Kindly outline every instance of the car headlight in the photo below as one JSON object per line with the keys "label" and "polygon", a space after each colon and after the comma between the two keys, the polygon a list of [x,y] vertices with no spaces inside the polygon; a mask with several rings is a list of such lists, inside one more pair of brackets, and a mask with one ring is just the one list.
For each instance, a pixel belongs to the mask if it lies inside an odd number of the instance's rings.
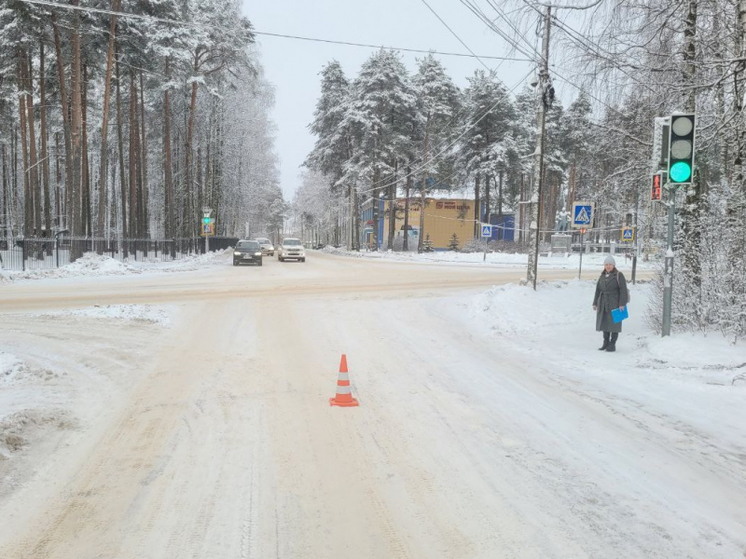
{"label": "car headlight", "polygon": [[257,256],[261,256],[262,254],[261,252],[257,252],[253,255]]}
{"label": "car headlight", "polygon": [[238,251],[234,251],[234,256],[239,256],[242,254]]}

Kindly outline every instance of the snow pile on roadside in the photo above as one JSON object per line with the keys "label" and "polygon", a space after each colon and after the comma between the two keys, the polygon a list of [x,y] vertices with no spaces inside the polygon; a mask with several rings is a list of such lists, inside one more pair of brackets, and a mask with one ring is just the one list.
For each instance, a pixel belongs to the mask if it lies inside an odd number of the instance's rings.
{"label": "snow pile on roadside", "polygon": [[[73,422],[66,411],[57,407],[30,408],[18,409],[19,399],[17,395],[19,391],[25,396],[26,406],[29,398],[37,397],[37,389],[27,390],[23,387],[53,385],[61,376],[52,371],[33,367],[12,354],[0,351],[0,462],[9,459],[12,454],[21,450],[35,438],[42,435],[47,428],[67,429],[73,426]],[[0,485],[13,485],[12,480],[5,477]]]}
{"label": "snow pile on roadside", "polygon": [[667,376],[699,382],[730,385],[733,379],[746,372],[746,343],[733,344],[715,331],[707,335],[700,333],[675,333],[671,337],[661,338],[659,333],[652,331],[646,320],[652,285],[643,283],[629,286],[633,298],[629,305],[630,319],[625,319],[613,361],[609,361],[609,355],[595,350],[601,342],[601,334],[595,331],[595,313],[592,309],[595,281],[569,281],[539,282],[536,292],[529,287],[512,284],[497,286],[484,293],[475,296],[465,304],[473,323],[511,341],[515,345],[539,356],[551,351],[564,365],[586,374],[596,371],[603,375],[614,373],[625,375],[633,369],[644,375],[666,372]]}
{"label": "snow pile on roadside", "polygon": [[93,253],[87,253],[74,262],[57,270],[71,276],[95,276],[118,275],[140,273],[137,269],[124,263],[110,257]]}
{"label": "snow pile on roadside", "polygon": [[351,251],[344,248],[335,248],[331,246],[327,246],[320,250],[321,252],[333,255],[344,256],[349,257],[360,258],[369,257],[374,258],[377,253],[356,251]]}
{"label": "snow pile on roadside", "polygon": [[197,255],[191,255],[172,261],[160,262],[162,261],[146,261],[128,262],[129,265],[141,271],[170,273],[168,272],[182,272],[199,270],[208,267],[225,266],[229,263],[228,256],[232,254],[234,248],[229,248],[223,250]]}
{"label": "snow pile on roadside", "polygon": [[122,305],[99,305],[78,309],[68,309],[45,313],[37,316],[60,317],[84,317],[98,319],[109,319],[153,323],[168,328],[171,324],[175,307],[166,305],[147,305],[126,304]]}
{"label": "snow pile on roadside", "polygon": [[13,382],[24,374],[24,365],[18,358],[11,354],[0,352],[0,385],[9,384]]}
{"label": "snow pile on roadside", "polygon": [[29,270],[22,272],[4,272],[5,277],[10,280],[29,279],[50,279],[76,277],[92,277],[117,276],[142,273],[139,269],[126,263],[121,262],[108,256],[90,252],[85,254],[74,262],[56,269],[49,269]]}
{"label": "snow pile on roadside", "polygon": [[28,365],[12,354],[0,351],[0,387],[5,387],[25,383],[33,383],[38,382],[47,383],[58,378],[58,374],[47,369],[35,368]]}
{"label": "snow pile on roadside", "polygon": [[[57,408],[47,409],[28,409],[4,416],[0,416],[0,461],[9,459],[12,453],[19,451],[31,443],[33,439],[42,435],[44,431],[50,428],[61,430],[74,428],[76,422],[70,419],[68,411]],[[12,480],[5,479],[4,482],[12,486]]]}
{"label": "snow pile on roadside", "polygon": [[123,262],[106,255],[99,255],[95,253],[86,253],[74,262],[55,269],[28,270],[23,272],[17,271],[0,270],[0,282],[6,281],[67,278],[74,277],[96,277],[117,276],[155,272],[160,272],[164,273],[193,271],[213,266],[226,266],[232,248],[201,255],[190,255],[174,261],[146,260],[135,260],[131,258]]}
{"label": "snow pile on roadside", "polygon": [[[493,287],[488,291],[473,298],[469,304],[470,313],[476,318],[485,322],[488,327],[499,334],[518,334],[536,330],[537,325],[562,327],[570,322],[573,311],[568,304],[568,299],[575,301],[593,296],[593,282],[574,280],[572,281],[540,282],[535,292],[529,287],[512,284]],[[588,299],[586,307],[590,308],[592,300]]]}
{"label": "snow pile on roadside", "polygon": [[[522,253],[488,252],[486,258],[482,252],[473,252],[469,253],[450,251],[438,251],[426,253],[409,252],[379,251],[352,251],[330,247],[325,247],[320,251],[328,254],[349,257],[402,262],[453,264],[505,267],[526,267],[528,256]],[[578,269],[580,264],[580,254],[574,254],[568,255],[562,254],[554,256],[539,256],[539,267],[546,269]],[[607,253],[592,253],[583,255],[583,269],[587,270],[591,268],[601,270]],[[631,259],[626,259],[620,253],[616,258],[618,267],[626,272],[631,268]],[[647,262],[638,259],[638,269],[654,269],[658,264],[653,261]]]}

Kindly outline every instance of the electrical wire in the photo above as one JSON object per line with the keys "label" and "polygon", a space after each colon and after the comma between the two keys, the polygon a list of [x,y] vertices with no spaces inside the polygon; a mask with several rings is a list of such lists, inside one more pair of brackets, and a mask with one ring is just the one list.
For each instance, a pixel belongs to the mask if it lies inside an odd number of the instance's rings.
{"label": "electrical wire", "polygon": [[466,0],[459,0],[466,7],[484,24],[495,33],[501,37],[518,52],[530,58],[533,62],[537,63],[538,61],[535,57],[528,53],[510,37],[501,30],[483,13],[479,7]]}
{"label": "electrical wire", "polygon": [[[524,47],[519,47],[513,39],[495,24],[473,0],[461,0],[461,3],[465,5],[490,29],[501,37],[517,50],[527,56]],[[526,37],[507,17],[503,17],[498,8],[494,5],[490,4],[506,23],[527,46],[531,57],[537,64],[543,57],[534,44],[531,43]]]}
{"label": "electrical wire", "polygon": [[[235,31],[235,29],[204,23],[195,23],[153,16],[102,9],[68,5],[46,0],[20,0],[24,2],[30,4],[90,13],[109,15],[116,15],[117,17],[143,20],[190,28],[208,28],[220,31]],[[379,49],[384,46],[379,45],[333,40],[253,30],[249,32],[255,35],[340,45]],[[432,50],[405,48],[401,47],[384,47],[391,50],[396,50],[406,52],[422,53],[426,54],[431,53],[446,56],[473,58],[479,59],[481,57],[471,52],[471,54],[446,52]],[[489,55],[482,55],[481,58],[486,59],[528,62],[532,60],[513,57],[504,57]]]}
{"label": "electrical wire", "polygon": [[[208,24],[197,24],[152,16],[128,13],[117,11],[82,7],[62,4],[45,0],[20,0],[32,4],[74,10],[90,13],[96,13],[126,18],[126,17],[150,21],[154,21],[187,27],[208,27],[224,31],[225,28]],[[418,52],[468,57],[477,58],[487,70],[492,71],[480,58],[507,61],[516,61],[529,62],[534,60],[511,57],[478,56],[456,35],[429,5],[423,0],[428,7],[459,40],[470,51],[470,55],[462,54],[391,47],[392,49],[413,52]],[[434,161],[448,149],[454,145],[463,135],[482,120],[502,102],[500,100],[481,116],[454,141],[443,150],[439,152],[419,168],[402,178],[404,179],[417,173]],[[348,45],[375,48],[381,48],[377,46],[303,37],[262,32],[252,30],[251,32],[257,35],[264,35]],[[385,188],[395,183],[391,183],[358,192],[362,194],[373,191],[379,188]],[[508,90],[512,93],[530,74],[519,81],[513,89]]]}
{"label": "electrical wire", "polygon": [[[501,61],[495,68],[491,69],[482,61],[478,55],[474,54],[470,48],[456,33],[425,0],[422,1],[444,26],[453,34],[456,39],[460,41],[463,46],[468,49],[491,74],[494,74],[501,65],[507,60],[515,60],[528,61],[530,60],[513,59],[505,57],[501,59]],[[455,123],[459,116],[460,115],[454,115],[447,126],[448,128]],[[494,109],[493,107],[485,112],[482,116],[478,117],[477,123]],[[373,190],[375,190],[375,187],[370,190],[357,193],[360,194],[364,194]],[[401,178],[408,178],[413,173],[411,173]],[[446,178],[449,178],[455,173],[453,173]],[[514,90],[510,90],[511,94]],[[437,145],[433,147],[437,149]]]}
{"label": "electrical wire", "polygon": [[[364,194],[398,184],[402,180],[415,175],[427,167],[457,143],[462,138],[466,135],[467,132],[473,128],[502,103],[505,99],[499,99],[496,103],[486,110],[484,114],[482,115],[469,126],[454,140],[443,149],[434,155],[421,166],[407,174],[391,182],[381,185],[377,185],[365,190],[358,191],[357,194]],[[533,69],[515,84],[513,88],[508,91],[512,94],[533,72]]]}
{"label": "electrical wire", "polygon": [[[608,109],[624,117],[629,116],[620,110],[597,97],[571,80],[565,77],[556,70],[557,66],[552,64],[551,70],[560,80],[569,85],[584,93]],[[500,36],[505,38],[503,32],[493,24],[490,21],[481,11],[478,12],[473,9],[471,10],[494,31]],[[527,6],[543,16],[542,12],[534,5],[527,0],[522,0]],[[504,16],[503,18],[518,34],[526,42],[528,42],[524,34],[521,34]],[[469,4],[469,0],[460,0],[464,5]],[[564,26],[567,25],[561,22],[554,16],[554,20]],[[541,60],[542,55],[533,49]],[[564,32],[569,35],[568,31],[561,27]],[[487,1],[492,5],[492,0]],[[511,40],[511,45],[516,45]],[[483,14],[480,17],[479,13]],[[526,52],[520,51],[524,54]],[[471,4],[469,7],[472,8]]]}
{"label": "electrical wire", "polygon": [[483,62],[481,58],[476,55],[471,49],[456,33],[440,16],[430,5],[426,0],[421,0],[427,7],[436,17],[449,31],[470,53],[476,57],[479,62],[489,71],[492,70]]}

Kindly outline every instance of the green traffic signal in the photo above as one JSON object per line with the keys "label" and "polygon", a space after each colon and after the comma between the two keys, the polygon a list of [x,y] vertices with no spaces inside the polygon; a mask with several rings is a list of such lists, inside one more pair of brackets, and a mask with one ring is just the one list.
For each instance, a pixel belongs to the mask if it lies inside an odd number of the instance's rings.
{"label": "green traffic signal", "polygon": [[685,184],[691,182],[692,178],[695,155],[695,114],[675,114],[670,117],[670,129],[668,139],[668,171],[670,182],[676,184]]}
{"label": "green traffic signal", "polygon": [[670,169],[670,178],[673,182],[678,183],[687,182],[690,178],[692,174],[691,167],[688,163],[683,161],[679,161],[672,165]]}
{"label": "green traffic signal", "polygon": [[203,220],[203,224],[207,224],[206,225],[210,223],[210,218],[208,217],[204,217]]}

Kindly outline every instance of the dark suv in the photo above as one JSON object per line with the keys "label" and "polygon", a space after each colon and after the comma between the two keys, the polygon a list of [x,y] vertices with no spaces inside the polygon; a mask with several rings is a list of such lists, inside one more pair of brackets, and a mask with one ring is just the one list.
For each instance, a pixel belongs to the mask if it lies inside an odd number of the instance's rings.
{"label": "dark suv", "polygon": [[235,247],[233,254],[233,265],[236,266],[243,263],[253,263],[262,266],[262,255],[261,248],[258,242],[254,240],[240,240]]}

